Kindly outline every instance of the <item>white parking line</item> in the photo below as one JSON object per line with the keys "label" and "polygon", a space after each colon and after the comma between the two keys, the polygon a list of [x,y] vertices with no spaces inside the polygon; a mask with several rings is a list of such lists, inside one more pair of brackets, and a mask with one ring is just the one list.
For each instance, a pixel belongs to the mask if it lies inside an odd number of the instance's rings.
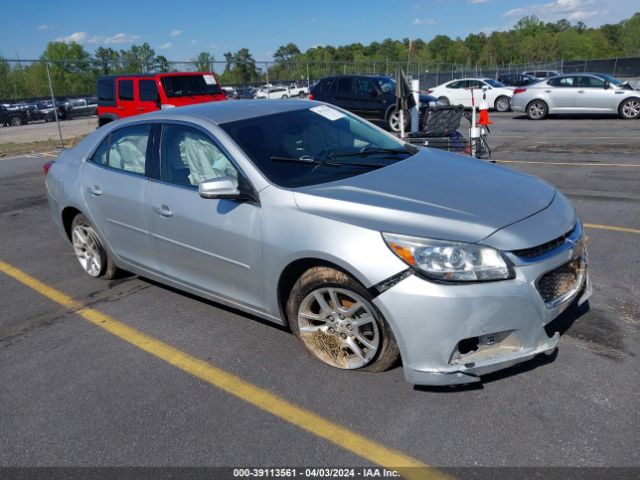
{"label": "white parking line", "polygon": [[29,154],[25,154],[14,156],[4,157],[0,157],[0,161],[8,160],[12,160],[22,158],[37,158],[43,156],[51,157],[56,158],[58,157],[58,152],[56,151],[51,151],[47,152],[38,152]]}

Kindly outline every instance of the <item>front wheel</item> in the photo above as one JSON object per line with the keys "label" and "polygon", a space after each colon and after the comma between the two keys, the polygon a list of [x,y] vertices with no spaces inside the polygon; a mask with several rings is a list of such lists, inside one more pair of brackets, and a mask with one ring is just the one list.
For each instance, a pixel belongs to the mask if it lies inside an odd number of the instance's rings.
{"label": "front wheel", "polygon": [[76,256],[85,273],[92,277],[102,277],[106,279],[112,279],[118,276],[120,270],[116,266],[103,246],[94,227],[84,215],[78,214],[73,220],[71,228],[71,239]]}
{"label": "front wheel", "polygon": [[[401,128],[400,110],[393,110],[388,116],[387,123],[388,127],[392,132],[396,133],[401,131]],[[409,128],[410,116],[409,112],[405,110],[403,114],[404,118],[404,127],[405,131]]]}
{"label": "front wheel", "polygon": [[510,107],[510,101],[509,97],[505,96],[501,96],[496,99],[495,104],[494,106],[496,111],[501,112],[505,112],[509,111]]}
{"label": "front wheel", "polygon": [[540,100],[533,100],[527,107],[527,117],[531,120],[542,120],[547,116],[548,112],[548,108],[546,103]]}
{"label": "front wheel", "polygon": [[327,267],[314,267],[305,272],[295,284],[287,303],[287,313],[290,326],[293,332],[301,341],[310,354],[317,360],[339,369],[357,369],[369,371],[383,371],[394,365],[399,357],[399,350],[391,330],[382,315],[373,304],[371,295],[362,285],[342,271]]}
{"label": "front wheel", "polygon": [[640,99],[636,98],[631,98],[626,100],[620,105],[619,112],[621,118],[626,119],[635,119],[640,118]]}

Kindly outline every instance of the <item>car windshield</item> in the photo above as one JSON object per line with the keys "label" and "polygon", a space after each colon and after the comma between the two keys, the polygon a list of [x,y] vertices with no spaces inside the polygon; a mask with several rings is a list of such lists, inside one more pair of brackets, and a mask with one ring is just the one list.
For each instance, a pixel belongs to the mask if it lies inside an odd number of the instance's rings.
{"label": "car windshield", "polygon": [[483,79],[484,81],[485,82],[491,86],[497,88],[501,88],[506,86],[502,83],[493,79]]}
{"label": "car windshield", "polygon": [[222,93],[220,87],[211,73],[202,75],[171,75],[162,77],[161,81],[167,97],[176,97],[200,95],[213,95]]}
{"label": "car windshield", "polygon": [[416,153],[416,149],[349,114],[325,105],[317,106],[221,124],[221,128],[241,147],[261,172],[274,184],[288,188],[293,188],[329,182],[362,174],[377,168],[381,168],[404,159]]}
{"label": "car windshield", "polygon": [[396,88],[396,84],[395,80],[392,79],[387,77],[380,77],[376,79],[378,84],[383,92],[395,92]]}
{"label": "car windshield", "polygon": [[619,86],[623,84],[624,82],[609,75],[605,74],[597,74],[597,76],[607,81],[611,84],[615,86]]}

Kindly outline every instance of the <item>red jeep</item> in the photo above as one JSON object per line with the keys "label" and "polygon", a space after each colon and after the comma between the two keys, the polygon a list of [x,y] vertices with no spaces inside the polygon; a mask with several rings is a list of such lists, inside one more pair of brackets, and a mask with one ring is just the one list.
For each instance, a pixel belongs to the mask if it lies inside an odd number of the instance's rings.
{"label": "red jeep", "polygon": [[177,107],[199,103],[225,100],[226,98],[214,74],[210,72],[175,72],[171,73],[141,74],[103,76],[98,78],[98,106],[97,111],[100,126],[117,119],[149,112],[161,109]]}

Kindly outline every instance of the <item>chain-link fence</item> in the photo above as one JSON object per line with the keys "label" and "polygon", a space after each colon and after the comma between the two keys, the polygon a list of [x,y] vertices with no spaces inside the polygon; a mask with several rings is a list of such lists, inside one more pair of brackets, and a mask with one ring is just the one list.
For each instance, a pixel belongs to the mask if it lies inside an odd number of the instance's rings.
{"label": "chain-link fence", "polygon": [[0,125],[8,128],[0,128],[0,155],[31,151],[42,151],[73,144],[97,127],[96,111],[97,107],[96,88],[98,76],[131,73],[212,71],[217,74],[222,85],[231,87],[250,86],[256,87],[267,84],[309,86],[326,76],[345,74],[385,75],[393,77],[401,67],[409,76],[420,79],[420,88],[424,90],[456,78],[475,77],[496,78],[504,74],[541,70],[552,70],[560,72],[599,72],[625,79],[640,79],[640,58],[619,58],[599,60],[563,61],[492,66],[450,64],[427,62],[396,62],[384,60],[355,61],[275,62],[254,61],[250,57],[242,61],[235,59],[227,61],[168,61],[164,57],[136,58],[121,58],[116,61],[105,59],[89,59],[78,61],[6,60],[0,59]]}

